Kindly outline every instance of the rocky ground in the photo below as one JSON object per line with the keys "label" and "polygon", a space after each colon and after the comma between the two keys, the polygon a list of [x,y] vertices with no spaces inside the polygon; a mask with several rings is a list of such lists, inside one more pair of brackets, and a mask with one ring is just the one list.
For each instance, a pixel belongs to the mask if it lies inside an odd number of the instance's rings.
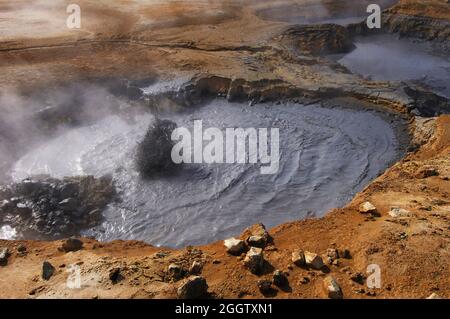
{"label": "rocky ground", "polygon": [[[91,239],[74,239],[54,241],[0,241],[0,298],[171,298],[175,297],[250,298],[264,297],[296,298],[403,298],[450,297],[450,220],[450,118],[448,101],[411,83],[373,82],[354,75],[323,54],[351,50],[351,34],[366,34],[359,24],[346,29],[331,25],[297,27],[266,14],[280,7],[310,5],[315,1],[249,1],[245,6],[233,1],[210,1],[186,5],[168,2],[140,3],[136,1],[112,1],[107,4],[85,0],[80,2],[85,21],[81,30],[69,30],[59,25],[64,24],[65,6],[36,0],[32,9],[36,20],[32,26],[28,23],[25,4],[0,1],[0,8],[6,12],[8,19],[0,21],[0,30],[6,30],[0,41],[1,89],[13,88],[24,93],[80,81],[142,80],[146,81],[184,79],[182,88],[145,101],[152,106],[192,103],[206,96],[222,96],[231,100],[244,100],[254,103],[267,100],[294,99],[304,102],[327,98],[351,98],[407,118],[412,141],[407,155],[364,189],[345,207],[330,211],[325,217],[287,223],[266,231],[262,225],[255,225],[234,239],[178,250],[155,247],[141,242],[125,241],[101,243]],[[403,36],[419,35],[423,38],[445,44],[449,39],[450,8],[445,0],[406,0],[386,11],[386,31],[399,33]],[[366,283],[368,265],[378,264],[381,274],[381,288],[369,288]],[[324,1],[327,9],[322,15],[339,15],[345,11],[341,1]],[[133,100],[146,99],[136,87],[128,85],[123,93]],[[58,12],[63,7],[60,19],[48,19],[48,12]],[[64,206],[71,196],[63,196],[55,205]],[[86,197],[76,197],[77,201],[86,203]]]}

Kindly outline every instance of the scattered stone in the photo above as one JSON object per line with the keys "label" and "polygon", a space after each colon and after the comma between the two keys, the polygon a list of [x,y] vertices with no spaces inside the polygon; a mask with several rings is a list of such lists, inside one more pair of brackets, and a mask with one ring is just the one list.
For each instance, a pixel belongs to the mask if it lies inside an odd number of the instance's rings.
{"label": "scattered stone", "polygon": [[343,298],[343,294],[341,289],[339,285],[336,281],[332,276],[328,276],[323,280],[323,285],[325,292],[330,299],[341,299]]}
{"label": "scattered stone", "polygon": [[113,284],[115,284],[122,280],[124,278],[122,274],[121,273],[121,269],[118,267],[111,269],[109,273],[109,278]]}
{"label": "scattered stone", "polygon": [[405,209],[399,208],[392,208],[389,212],[388,214],[392,217],[396,218],[401,217],[407,217],[411,216],[411,212]]}
{"label": "scattered stone", "polygon": [[328,248],[326,254],[329,257],[333,260],[335,260],[339,258],[339,254],[337,249],[333,248]]}
{"label": "scattered stone", "polygon": [[250,236],[247,240],[247,242],[249,246],[262,248],[264,247],[266,243],[266,239],[262,236]]}
{"label": "scattered stone", "polygon": [[273,290],[271,281],[267,280],[259,280],[257,283],[257,285],[262,294],[267,295],[265,294],[270,294]]}
{"label": "scattered stone", "polygon": [[74,238],[68,238],[62,245],[62,250],[66,252],[74,252],[82,249],[83,245],[83,243],[80,239]]}
{"label": "scattered stone", "polygon": [[305,276],[301,278],[299,282],[302,284],[305,284],[309,283],[311,279],[309,278],[311,277]]}
{"label": "scattered stone", "polygon": [[246,251],[246,246],[244,241],[239,239],[234,238],[231,238],[224,240],[224,244],[227,249],[227,251],[229,254],[236,255],[236,256],[241,254]]}
{"label": "scattered stone", "polygon": [[362,288],[357,288],[352,290],[354,291],[352,292],[359,294],[364,294],[365,292],[366,291]]}
{"label": "scattered stone", "polygon": [[27,250],[26,246],[22,244],[19,244],[18,248],[17,246],[17,251],[20,253],[25,253]]}
{"label": "scattered stone", "polygon": [[360,272],[358,272],[356,273],[351,275],[350,279],[355,282],[362,285],[362,283],[363,285],[366,278],[365,275]]}
{"label": "scattered stone", "polygon": [[434,176],[439,176],[439,172],[434,168],[425,168],[421,170],[416,174],[416,177],[422,179]]}
{"label": "scattered stone", "polygon": [[195,276],[189,278],[178,288],[177,293],[179,299],[196,299],[207,295],[208,286],[206,281],[203,277],[199,276]]}
{"label": "scattered stone", "polygon": [[378,215],[378,212],[376,207],[371,203],[367,201],[363,203],[362,203],[359,208],[359,212],[363,214],[367,214]]}
{"label": "scattered stone", "polygon": [[194,261],[189,269],[189,272],[192,274],[200,274],[202,271],[203,266],[201,262],[195,261]]}
{"label": "scattered stone", "polygon": [[0,248],[0,266],[4,266],[8,263],[7,262],[9,255],[9,249],[5,247],[6,248]]}
{"label": "scattered stone", "polygon": [[268,243],[272,242],[272,238],[271,237],[267,231],[265,226],[261,223],[258,223],[247,228],[244,232],[244,236],[247,236],[247,245],[252,246],[260,248],[264,248]]}
{"label": "scattered stone", "polygon": [[335,260],[336,262],[339,257],[338,250],[333,248],[328,248],[325,255],[323,257],[325,258],[323,258],[327,263],[331,265]]}
{"label": "scattered stone", "polygon": [[42,278],[45,280],[49,280],[53,275],[55,271],[55,269],[51,263],[47,261],[44,261],[42,268]]}
{"label": "scattered stone", "polygon": [[292,257],[291,259],[294,264],[299,267],[301,267],[305,266],[305,256],[303,251],[301,250],[297,250],[299,251],[295,251],[292,253]]}
{"label": "scattered stone", "polygon": [[168,266],[168,274],[171,279],[179,280],[180,279],[183,277],[183,270],[181,266],[173,263]]}
{"label": "scattered stone", "polygon": [[444,299],[442,298],[438,295],[439,294],[434,293],[433,293],[428,297],[425,299]]}
{"label": "scattered stone", "polygon": [[279,270],[275,270],[273,274],[273,280],[272,280],[274,285],[280,287],[286,286],[288,283],[288,279],[286,275],[286,274]]}
{"label": "scattered stone", "polygon": [[305,265],[309,267],[318,270],[322,269],[324,266],[324,264],[322,258],[318,255],[314,253],[308,252],[304,252],[305,260]]}
{"label": "scattered stone", "polygon": [[261,248],[251,247],[252,248],[248,251],[244,260],[244,264],[253,274],[257,274],[261,272],[263,268],[264,262],[263,252]]}
{"label": "scattered stone", "polygon": [[[115,189],[110,175],[98,178],[90,176],[66,177],[62,179],[57,179],[46,176],[36,176],[8,185],[0,186],[0,216],[7,218],[9,226],[15,229],[19,234],[28,233],[35,238],[41,240],[55,240],[75,236],[79,236],[82,230],[93,227],[99,224],[103,218],[102,211],[115,195]],[[96,214],[88,214],[95,210]]]}

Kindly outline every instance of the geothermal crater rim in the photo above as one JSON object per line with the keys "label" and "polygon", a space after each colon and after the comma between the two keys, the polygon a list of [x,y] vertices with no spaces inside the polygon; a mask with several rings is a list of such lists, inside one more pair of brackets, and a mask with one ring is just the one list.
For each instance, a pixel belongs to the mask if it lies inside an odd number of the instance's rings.
{"label": "geothermal crater rim", "polygon": [[[277,219],[277,214],[263,218],[260,214],[269,210],[262,207],[265,202],[276,202],[275,207],[284,207],[283,192],[288,197],[294,195],[303,194],[299,189],[295,189],[301,181],[295,180],[295,173],[298,169],[283,162],[283,173],[268,184],[272,187],[278,181],[280,186],[283,190],[264,199],[259,203],[260,208],[253,207],[253,212],[257,212],[256,216],[247,220],[242,220],[242,216],[233,216],[224,222],[219,222],[213,218],[218,214],[228,216],[230,212],[220,213],[220,208],[229,206],[231,212],[245,212],[245,207],[236,207],[236,198],[216,203],[223,195],[230,191],[243,195],[242,202],[246,202],[244,196],[251,197],[260,194],[267,194],[269,187],[256,188],[247,194],[242,190],[232,189],[242,184],[245,188],[252,187],[251,178],[255,177],[248,168],[241,171],[235,176],[231,175],[231,180],[222,185],[218,183],[224,175],[220,175],[221,167],[208,170],[195,168],[183,172],[185,181],[175,180],[171,177],[166,178],[166,182],[158,180],[155,186],[160,190],[152,195],[148,189],[144,192],[139,180],[135,179],[136,175],[128,163],[123,163],[122,167],[116,167],[106,173],[112,173],[119,190],[119,195],[122,199],[122,204],[111,204],[104,212],[105,221],[102,226],[86,231],[83,235],[95,236],[98,240],[127,239],[139,239],[156,245],[178,247],[190,244],[202,244],[230,236],[257,222],[263,221],[269,227],[275,226],[291,220],[301,219],[307,216],[323,215],[327,211],[332,208],[341,206],[348,202],[353,197],[357,190],[360,190],[391,164],[399,159],[401,151],[395,148],[403,143],[399,144],[389,151],[390,155],[389,159],[384,161],[384,165],[376,164],[375,170],[368,173],[364,172],[362,177],[354,177],[360,182],[352,186],[354,190],[347,194],[341,194],[340,202],[329,201],[331,205],[324,205],[320,203],[321,211],[314,211],[315,207],[299,207],[298,211],[303,211],[302,217],[296,212],[292,215]],[[333,115],[341,112],[354,113],[358,116],[372,116],[377,119],[379,125],[386,125],[381,131],[392,130],[389,138],[380,138],[388,142],[385,146],[398,137],[397,131],[381,117],[389,116],[376,111],[376,115],[372,115],[375,110],[365,107],[358,109],[350,104],[344,106],[342,102],[306,105],[286,101],[279,105],[275,103],[262,103],[251,107],[245,103],[230,103],[223,99],[215,99],[205,105],[187,109],[186,111],[173,113],[169,112],[164,113],[164,118],[175,119],[179,121],[203,116],[206,120],[211,120],[211,115],[221,119],[228,118],[235,119],[235,111],[244,112],[250,112],[249,123],[255,116],[252,112],[266,120],[270,120],[272,115],[278,115],[279,111],[283,114],[278,116],[281,122],[286,121],[286,125],[292,129],[298,130],[300,126],[293,125],[289,126],[289,121],[299,117],[293,116],[297,112],[306,111],[314,113],[318,116],[323,116],[333,121]],[[173,213],[175,219],[169,222],[166,217],[174,208],[160,207],[149,213],[146,204],[150,198],[161,204],[161,199],[171,202],[167,197],[168,190],[173,182],[184,183],[185,188],[178,193],[172,189],[172,195],[177,194],[172,198],[178,198],[194,184],[198,184],[202,187],[195,192],[206,192],[214,185],[221,190],[215,194],[210,194],[206,197],[198,198],[193,202],[179,205],[178,210],[181,206],[181,212]],[[212,211],[217,213],[212,215],[196,216],[205,223],[204,227],[193,222],[182,230],[179,225],[184,224],[189,213],[189,207],[196,207],[199,203],[207,203],[203,211]],[[127,124],[121,121],[120,115],[112,115],[113,121],[105,123],[110,127],[118,124],[122,131],[127,129]],[[328,179],[336,172],[329,172],[316,178],[326,178],[315,187],[319,187],[316,191],[329,196],[329,190],[320,190],[321,184],[329,183]],[[128,141],[136,143],[139,138],[134,135],[138,131],[141,135],[145,132],[148,122],[130,131],[132,138]],[[97,126],[106,120],[103,119],[87,127],[79,127],[69,131],[82,131]],[[110,146],[115,150],[119,149],[106,143],[103,149],[93,151],[99,154],[103,151],[111,152]],[[90,167],[86,173],[98,175],[95,168]],[[130,189],[139,190],[136,198],[130,195]],[[235,168],[225,169],[225,174],[232,174]],[[144,117],[149,119],[153,116],[146,111]],[[214,234],[207,237],[198,236],[198,234]],[[209,180],[212,184],[200,184],[205,180]],[[287,185],[292,179],[294,187]],[[90,159],[85,164],[97,162]],[[298,140],[293,140],[294,144],[300,145]],[[295,151],[295,146],[291,148],[286,151]],[[343,170],[348,170],[348,167],[339,167]],[[126,215],[131,212],[131,219],[136,218],[132,220]],[[265,109],[269,114],[261,114]],[[299,154],[289,154],[297,158]],[[152,232],[148,233],[148,227],[152,228]],[[271,114],[272,110],[276,110],[276,114]],[[360,165],[366,165],[364,159]],[[130,201],[124,205],[124,199]],[[190,182],[193,177],[196,183]],[[62,137],[58,136],[50,142]],[[310,185],[303,189],[311,189]],[[211,207],[211,201],[216,204]],[[363,132],[362,127],[357,131]],[[126,222],[120,226],[119,222]],[[70,176],[79,174],[66,174]],[[343,187],[341,182],[338,187]],[[192,193],[188,196],[192,199]],[[316,155],[321,157],[320,152]],[[310,157],[315,155],[309,153]],[[245,123],[241,123],[244,128]],[[127,173],[122,174],[123,170]]]}

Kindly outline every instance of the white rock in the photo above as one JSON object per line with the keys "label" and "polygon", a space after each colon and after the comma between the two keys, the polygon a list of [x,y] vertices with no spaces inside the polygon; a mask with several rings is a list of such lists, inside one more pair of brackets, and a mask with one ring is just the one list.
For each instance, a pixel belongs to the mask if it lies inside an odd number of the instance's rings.
{"label": "white rock", "polygon": [[230,238],[225,240],[224,239],[224,244],[227,249],[227,252],[233,255],[238,255],[242,254],[245,250],[246,246],[244,241],[239,239],[234,238]]}
{"label": "white rock", "polygon": [[411,212],[405,209],[399,208],[392,208],[389,212],[388,214],[392,217],[396,218],[401,217],[407,217],[411,216]]}
{"label": "white rock", "polygon": [[425,299],[442,299],[440,296],[435,293],[433,293],[428,297]]}
{"label": "white rock", "polygon": [[377,212],[377,208],[371,203],[367,201],[363,203],[359,206],[359,212],[363,214],[376,214]]}

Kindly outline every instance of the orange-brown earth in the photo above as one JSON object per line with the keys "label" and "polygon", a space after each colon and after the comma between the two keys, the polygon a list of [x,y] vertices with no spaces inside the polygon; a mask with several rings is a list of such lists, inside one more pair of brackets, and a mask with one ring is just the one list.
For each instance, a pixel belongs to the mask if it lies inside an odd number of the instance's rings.
{"label": "orange-brown earth", "polygon": [[[324,298],[323,280],[327,272],[296,267],[291,260],[292,251],[301,249],[323,255],[328,248],[349,249],[352,258],[339,258],[328,270],[341,287],[345,298],[424,298],[433,293],[445,298],[450,298],[450,193],[450,115],[426,119],[409,115],[412,140],[421,147],[406,156],[369,185],[345,207],[330,211],[325,217],[287,223],[269,230],[274,242],[264,248],[264,257],[270,265],[259,275],[252,274],[242,265],[242,258],[227,254],[222,241],[199,247],[189,247],[179,250],[154,247],[143,242],[121,241],[102,243],[85,238],[83,250],[66,253],[58,250],[62,242],[18,241],[0,241],[0,247],[8,247],[10,254],[6,265],[0,267],[0,298],[176,298],[176,290],[185,279],[175,280],[168,275],[168,265],[175,263],[187,269],[196,260],[204,266],[200,274],[206,279],[211,297],[254,298],[263,296],[256,285],[258,280],[271,278],[272,268],[287,271],[290,289],[277,289],[275,296],[281,298]],[[260,18],[255,12],[268,7],[293,5],[294,1],[247,1],[245,5],[232,1],[79,1],[82,11],[82,30],[65,29],[65,1],[53,2],[31,1],[0,1],[0,9],[4,17],[0,21],[0,88],[32,89],[78,80],[115,77],[140,78],[151,76],[167,79],[183,76],[193,78],[211,75],[254,83],[260,80],[282,80],[284,88],[295,88],[308,95],[339,91],[341,95],[379,104],[387,110],[406,114],[405,105],[410,101],[394,84],[364,80],[321,57],[291,53],[276,38],[287,26],[286,22]],[[450,20],[446,0],[423,1],[403,1],[393,9],[405,14]],[[369,264],[378,264],[381,270],[381,289],[371,289],[350,279],[357,272],[365,273]],[[77,264],[81,271],[81,289],[67,288],[68,267]],[[366,200],[374,204],[381,216],[364,215],[359,212],[358,206]],[[41,279],[43,261],[48,261],[57,269],[49,281]],[[342,2],[329,0],[326,4],[331,16],[337,13]],[[409,211],[408,216],[394,217],[387,214],[395,206]],[[111,270],[119,268],[123,279],[115,283],[110,280]],[[318,1],[295,1],[295,6],[309,5]],[[26,246],[26,252],[17,252],[20,245]]]}

